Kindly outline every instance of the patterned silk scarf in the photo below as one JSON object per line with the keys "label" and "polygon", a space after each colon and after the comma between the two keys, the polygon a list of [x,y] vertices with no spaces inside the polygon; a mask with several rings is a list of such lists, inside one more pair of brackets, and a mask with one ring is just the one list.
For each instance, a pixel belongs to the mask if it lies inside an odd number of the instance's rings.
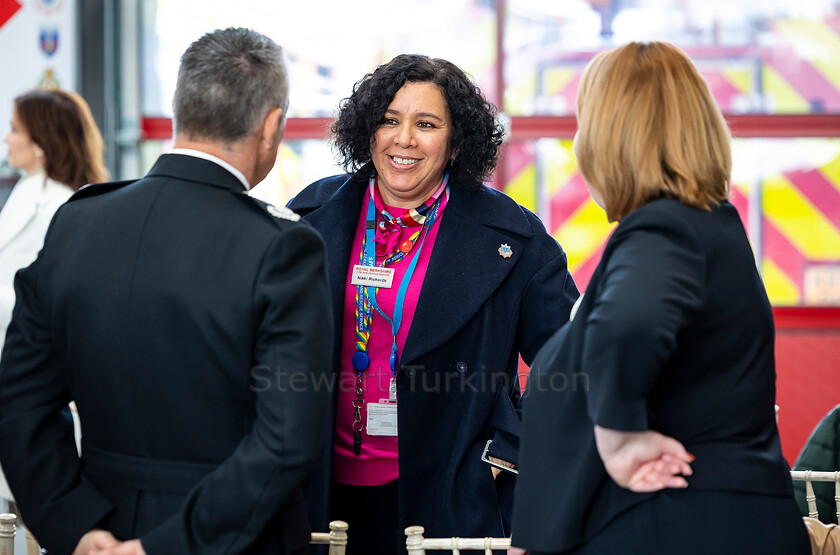
{"label": "patterned silk scarf", "polygon": [[448,185],[448,172],[444,177],[441,184],[427,201],[418,207],[409,209],[399,216],[393,216],[386,210],[378,187],[376,175],[371,177],[369,183],[369,192],[376,208],[378,214],[375,240],[376,244],[376,255],[386,257],[385,266],[401,260],[413,247],[416,242],[433,206]]}
{"label": "patterned silk scarf", "polygon": [[[447,186],[449,177],[448,172],[439,187],[428,200],[416,209],[410,209],[397,219],[386,211],[378,189],[375,176],[371,176],[369,184],[370,188],[369,193],[377,213],[377,219],[375,239],[377,256],[386,257],[382,264],[383,268],[402,259],[411,251],[420,234],[426,226],[430,227],[438,216],[439,198],[444,191],[447,199],[449,191]],[[372,314],[372,304],[367,295],[367,288],[363,286],[356,286],[355,304],[356,338],[356,354],[353,365],[355,371],[360,372],[367,368],[370,359],[366,352],[369,339]],[[363,240],[359,256],[359,264],[363,265],[365,257],[365,240]],[[410,235],[407,239],[401,240],[405,230],[411,230]],[[363,353],[365,357],[359,357],[359,353]]]}

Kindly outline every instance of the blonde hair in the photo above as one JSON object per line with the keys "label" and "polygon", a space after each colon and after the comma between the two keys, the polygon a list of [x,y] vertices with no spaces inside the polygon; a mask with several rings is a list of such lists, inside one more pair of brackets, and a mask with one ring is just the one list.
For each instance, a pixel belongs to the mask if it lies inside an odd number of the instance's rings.
{"label": "blonde hair", "polygon": [[707,210],[728,198],[731,167],[730,134],[726,123],[705,81],[687,55],[674,45],[664,42],[638,43],[634,42],[600,53],[588,64],[582,76],[577,97],[578,134],[575,146],[581,173],[590,186],[601,195],[609,221],[620,220],[629,213],[656,198],[665,197],[675,198],[686,204]]}

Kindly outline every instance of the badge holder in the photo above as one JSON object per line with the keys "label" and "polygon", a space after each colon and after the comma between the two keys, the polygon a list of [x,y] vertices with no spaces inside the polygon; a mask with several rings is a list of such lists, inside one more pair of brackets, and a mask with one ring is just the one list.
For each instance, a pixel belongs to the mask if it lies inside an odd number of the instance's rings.
{"label": "badge holder", "polygon": [[389,386],[389,398],[380,399],[378,403],[368,403],[367,408],[367,422],[366,431],[369,436],[383,436],[396,437],[398,433],[396,386],[396,380],[392,377]]}

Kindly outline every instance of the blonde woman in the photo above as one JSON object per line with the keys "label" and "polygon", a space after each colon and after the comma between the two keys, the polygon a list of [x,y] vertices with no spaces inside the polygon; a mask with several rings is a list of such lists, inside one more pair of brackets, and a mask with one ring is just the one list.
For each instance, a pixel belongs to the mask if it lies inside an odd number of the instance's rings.
{"label": "blonde woman", "polygon": [[576,156],[593,198],[617,224],[572,322],[556,333],[536,356],[526,392],[520,459],[520,476],[514,513],[512,554],[562,553],[687,554],[728,553],[809,554],[808,536],[793,500],[789,469],[783,458],[774,417],[774,329],[772,313],[740,217],[728,200],[731,163],[729,130],[703,78],[686,54],[667,42],[631,43],[597,55],[584,72],[578,94]]}

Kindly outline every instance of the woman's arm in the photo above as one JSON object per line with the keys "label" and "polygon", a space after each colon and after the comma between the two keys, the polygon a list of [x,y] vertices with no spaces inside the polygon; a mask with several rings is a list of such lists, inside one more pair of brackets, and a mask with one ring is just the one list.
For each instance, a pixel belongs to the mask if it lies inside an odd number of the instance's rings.
{"label": "woman's arm", "polygon": [[[706,263],[704,250],[695,232],[677,216],[660,211],[624,230],[618,229],[621,234],[605,264],[591,309],[586,316],[586,328],[583,342],[580,371],[586,379],[587,410],[591,421],[605,429],[642,433],[650,428],[650,396],[679,345],[681,334],[702,309],[706,290]],[[673,380],[678,369],[670,368],[668,379]]]}
{"label": "woman's arm", "polygon": [[597,450],[609,475],[619,486],[638,492],[649,492],[671,487],[682,488],[688,486],[685,477],[691,475],[690,463],[693,458],[679,441],[650,429],[649,395],[678,345],[681,331],[688,326],[704,302],[706,274],[706,263],[702,246],[691,228],[671,214],[658,214],[656,221],[646,225],[639,225],[621,240],[607,263],[601,289],[593,309],[588,316],[582,368],[591,379],[587,394],[588,408],[593,424]]}

